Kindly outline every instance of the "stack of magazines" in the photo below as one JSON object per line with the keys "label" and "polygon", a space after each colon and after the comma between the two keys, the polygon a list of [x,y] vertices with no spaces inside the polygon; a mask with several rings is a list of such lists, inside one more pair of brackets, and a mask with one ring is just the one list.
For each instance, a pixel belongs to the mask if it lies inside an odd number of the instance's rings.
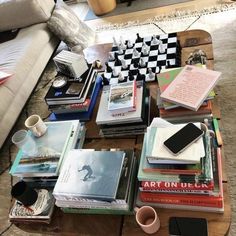
{"label": "stack of magazines", "polygon": [[56,199],[56,205],[62,208],[63,212],[74,213],[105,214],[127,214],[131,212],[133,205],[134,184],[136,173],[135,174],[136,159],[135,159],[133,150],[119,151],[98,151],[82,149],[76,149],[69,152],[67,156],[66,163],[64,164],[54,189],[53,194]]}

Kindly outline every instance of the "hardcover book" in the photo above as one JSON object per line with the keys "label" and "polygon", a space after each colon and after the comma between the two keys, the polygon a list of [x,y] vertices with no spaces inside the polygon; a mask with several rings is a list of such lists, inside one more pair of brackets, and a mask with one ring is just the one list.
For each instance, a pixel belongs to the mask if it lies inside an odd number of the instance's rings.
{"label": "hardcover book", "polygon": [[122,170],[125,153],[122,151],[94,151],[82,149],[73,149],[75,150],[70,150],[66,158],[66,161],[63,165],[57,182],[54,189],[53,194],[57,200],[57,196],[67,196],[72,197],[72,196],[84,198],[88,198],[104,200],[115,200],[117,192],[119,182]]}
{"label": "hardcover book", "polygon": [[[24,156],[20,149],[18,153],[10,171],[10,175],[21,177],[42,177],[57,176],[59,172],[60,166],[65,154],[69,149],[73,148],[76,144],[76,134],[75,130],[78,130],[78,125],[79,127],[80,123],[77,119],[77,121],[71,121],[49,122],[45,122],[48,128],[45,134],[39,138],[33,136],[30,131],[28,131],[35,141],[38,148],[38,152],[36,156]],[[67,144],[70,143],[70,145]]]}
{"label": "hardcover book", "polygon": [[110,87],[110,91],[108,105],[108,111],[115,113],[124,112],[134,111],[136,108],[136,80],[133,81],[124,83],[112,84]]}
{"label": "hardcover book", "polygon": [[219,72],[190,65],[186,65],[182,70],[168,86],[161,94],[160,97],[164,100],[187,108],[191,110],[197,111],[210,92],[216,84],[220,78],[221,72]]}

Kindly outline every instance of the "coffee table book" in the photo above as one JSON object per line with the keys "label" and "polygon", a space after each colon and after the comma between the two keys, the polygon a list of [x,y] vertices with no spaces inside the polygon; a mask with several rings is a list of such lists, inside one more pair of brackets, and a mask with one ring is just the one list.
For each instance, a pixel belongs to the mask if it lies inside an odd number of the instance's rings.
{"label": "coffee table book", "polygon": [[121,175],[125,153],[122,151],[94,151],[82,149],[73,149],[75,150],[70,150],[66,158],[66,161],[63,165],[59,176],[53,192],[54,197],[58,200],[62,198],[69,199],[71,197],[85,198],[110,201],[115,200],[117,192],[119,181]]}
{"label": "coffee table book", "polygon": [[43,177],[58,176],[61,163],[65,155],[65,153],[76,145],[76,131],[80,125],[80,123],[77,119],[77,121],[71,121],[49,122],[45,122],[48,128],[46,134],[39,138],[34,137],[30,131],[28,131],[35,141],[38,148],[38,155],[36,156],[30,157],[26,155],[20,150],[18,152],[15,160],[9,173],[14,176],[23,177]]}
{"label": "coffee table book", "polygon": [[194,66],[186,65],[182,70],[175,78],[167,88],[162,92],[160,96],[163,100],[174,103],[181,106],[185,107],[191,110],[197,111],[210,92],[214,87],[220,78],[221,72],[215,71]]}

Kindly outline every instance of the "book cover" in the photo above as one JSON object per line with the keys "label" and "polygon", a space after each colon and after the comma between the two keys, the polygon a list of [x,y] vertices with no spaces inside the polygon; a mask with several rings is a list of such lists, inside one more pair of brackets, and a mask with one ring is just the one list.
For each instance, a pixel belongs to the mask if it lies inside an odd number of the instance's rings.
{"label": "book cover", "polygon": [[197,111],[210,92],[216,84],[220,78],[221,72],[215,71],[194,66],[186,65],[182,70],[175,78],[167,88],[160,94],[161,98],[165,100],[187,108],[191,110]]}
{"label": "book cover", "polygon": [[39,138],[34,137],[32,133],[28,131],[35,141],[38,148],[38,152],[37,156],[31,156],[33,157],[23,155],[22,151],[20,149],[19,151],[9,173],[14,176],[23,177],[37,177],[54,176],[58,175],[59,170],[61,162],[64,157],[64,155],[67,150],[68,143],[72,134],[73,126],[73,121],[61,121],[59,122],[45,122],[46,126],[48,127],[47,131],[44,135]]}
{"label": "book cover", "polygon": [[115,200],[124,160],[125,153],[122,151],[87,151],[84,149],[73,149],[75,150],[70,150],[66,158],[67,161],[63,164],[59,177],[54,189],[53,194],[57,199],[57,196],[76,196],[84,198],[88,198],[104,200]]}
{"label": "book cover", "polygon": [[119,113],[120,112],[125,112],[134,111],[136,108],[136,80],[133,81],[124,83],[112,84],[110,87],[110,91],[108,105],[108,111]]}
{"label": "book cover", "polygon": [[143,94],[145,89],[144,89],[142,81],[138,81],[137,84],[136,106],[136,110],[131,112],[123,112],[115,114],[112,114],[112,113],[108,111],[108,105],[110,89],[110,86],[104,86],[102,92],[96,119],[96,123],[99,125],[105,124],[108,125],[113,124],[117,124],[133,122],[140,122],[143,120],[142,117],[142,111],[144,94]]}

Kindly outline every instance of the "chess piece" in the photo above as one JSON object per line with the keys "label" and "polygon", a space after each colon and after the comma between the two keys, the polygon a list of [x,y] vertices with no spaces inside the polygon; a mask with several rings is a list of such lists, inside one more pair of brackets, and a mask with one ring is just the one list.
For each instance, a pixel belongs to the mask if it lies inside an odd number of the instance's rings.
{"label": "chess piece", "polygon": [[122,50],[126,50],[126,46],[124,42],[123,41],[120,43],[120,47]]}
{"label": "chess piece", "polygon": [[112,71],[112,73],[113,77],[117,77],[119,74],[116,67],[114,67]]}
{"label": "chess piece", "polygon": [[139,65],[139,66],[143,68],[144,67],[146,67],[146,64],[143,58],[140,58]]}
{"label": "chess piece", "polygon": [[139,69],[137,72],[136,82],[137,81],[145,81],[145,75],[140,73]]}
{"label": "chess piece", "polygon": [[137,60],[135,60],[133,64],[133,65],[134,68],[138,68],[139,66],[139,64]]}
{"label": "chess piece", "polygon": [[121,72],[119,72],[118,79],[118,83],[120,83],[125,82],[125,78]]}
{"label": "chess piece", "polygon": [[128,39],[127,47],[130,48],[128,49],[133,48],[133,44],[130,39],[129,41]]}
{"label": "chess piece", "polygon": [[121,55],[123,54],[123,51],[120,45],[118,48],[118,54]]}
{"label": "chess piece", "polygon": [[109,85],[109,80],[106,78],[104,73],[100,76],[102,77],[102,81],[103,85]]}
{"label": "chess piece", "polygon": [[112,72],[112,68],[109,66],[108,62],[105,62],[106,68],[106,72],[108,73]]}
{"label": "chess piece", "polygon": [[116,39],[113,35],[113,46],[118,46],[118,44]]}
{"label": "chess piece", "polygon": [[165,53],[165,49],[163,44],[161,40],[160,39],[159,47],[158,48],[160,53]]}
{"label": "chess piece", "polygon": [[139,33],[135,34],[137,35],[136,42],[142,42],[143,39],[140,37]]}
{"label": "chess piece", "polygon": [[145,54],[145,56],[149,54],[149,46],[148,48],[146,47],[145,46],[142,50],[144,56]]}
{"label": "chess piece", "polygon": [[113,52],[109,52],[109,58],[108,56],[109,60],[110,61],[114,61],[115,60],[114,53]]}
{"label": "chess piece", "polygon": [[134,77],[132,73],[131,72],[130,70],[128,73],[128,77],[129,81],[133,81],[134,79]]}
{"label": "chess piece", "polygon": [[127,69],[128,67],[128,66],[125,60],[123,59],[121,59],[122,67],[122,69]]}
{"label": "chess piece", "polygon": [[160,44],[160,40],[157,39],[156,35],[153,35],[152,42],[153,45],[159,45]]}
{"label": "chess piece", "polygon": [[133,52],[134,57],[138,57],[139,55],[139,53],[137,49],[135,48],[134,47]]}
{"label": "chess piece", "polygon": [[149,80],[154,80],[155,78],[155,74],[150,67],[149,69],[148,67],[148,76]]}
{"label": "chess piece", "polygon": [[115,53],[115,66],[121,66],[122,65],[121,61],[118,56],[118,53]]}

